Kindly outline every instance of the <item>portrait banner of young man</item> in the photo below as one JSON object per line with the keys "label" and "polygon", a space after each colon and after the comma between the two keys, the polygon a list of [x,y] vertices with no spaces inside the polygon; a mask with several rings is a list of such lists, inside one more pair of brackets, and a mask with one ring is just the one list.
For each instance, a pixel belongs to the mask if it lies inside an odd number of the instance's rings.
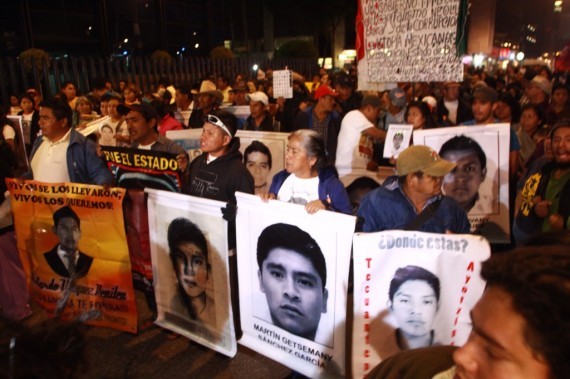
{"label": "portrait banner of young man", "polygon": [[436,345],[462,345],[467,339],[471,330],[470,311],[483,293],[485,285],[479,274],[482,261],[490,257],[490,245],[483,237],[468,235],[444,234],[404,231],[384,231],[384,232],[356,234],[353,241],[354,295],[352,362],[353,378],[362,378],[381,361],[401,351]]}
{"label": "portrait banner of young man", "polygon": [[471,233],[482,235],[493,243],[510,243],[509,202],[509,156],[510,126],[506,124],[494,124],[483,126],[459,126],[416,131],[413,133],[414,145],[426,145],[437,151],[442,158],[457,164],[456,168],[443,178],[442,191],[445,195],[455,199],[467,214],[471,225]]}
{"label": "portrait banner of young man", "polygon": [[51,316],[58,316],[65,320],[81,319],[92,325],[109,327],[133,333],[137,332],[137,314],[130,263],[123,220],[122,203],[125,196],[125,189],[68,183],[45,183],[37,181],[25,181],[8,179],[8,187],[15,220],[14,225],[24,269],[29,278],[31,297]]}
{"label": "portrait banner of young man", "polygon": [[150,240],[155,294],[158,312],[156,324],[230,357],[235,356],[237,349],[231,305],[228,262],[227,221],[223,219],[222,210],[227,204],[219,201],[161,191],[147,189]]}
{"label": "portrait banner of young man", "polygon": [[310,378],[331,378],[344,377],[346,370],[346,334],[347,294],[351,244],[355,223],[355,217],[323,210],[309,215],[304,206],[275,200],[263,201],[260,197],[237,192],[238,210],[236,222],[241,322],[243,333],[240,343]]}

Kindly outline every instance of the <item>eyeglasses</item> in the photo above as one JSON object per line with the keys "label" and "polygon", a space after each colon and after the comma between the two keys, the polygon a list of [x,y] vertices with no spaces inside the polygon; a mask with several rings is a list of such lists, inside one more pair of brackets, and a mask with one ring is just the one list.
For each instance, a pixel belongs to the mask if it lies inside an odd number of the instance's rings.
{"label": "eyeglasses", "polygon": [[207,114],[204,121],[215,125],[219,127],[231,138],[233,137],[230,131],[226,125],[216,116],[215,115]]}

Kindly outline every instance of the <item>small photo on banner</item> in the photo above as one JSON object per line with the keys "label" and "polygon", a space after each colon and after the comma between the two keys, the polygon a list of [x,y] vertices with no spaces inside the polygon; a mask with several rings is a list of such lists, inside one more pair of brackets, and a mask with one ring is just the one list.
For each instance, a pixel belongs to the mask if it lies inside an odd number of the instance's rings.
{"label": "small photo on banner", "polygon": [[481,262],[490,257],[490,246],[485,238],[469,235],[439,234],[405,231],[385,231],[374,233],[359,233],[354,236],[353,245],[354,283],[354,310],[352,364],[353,378],[362,378],[383,360],[401,351],[437,345],[450,345],[461,346],[466,342],[471,330],[470,311],[482,295],[485,284],[480,275]]}
{"label": "small photo on banner", "polygon": [[445,195],[454,198],[467,214],[471,225],[471,233],[482,235],[492,242],[503,243],[510,242],[509,199],[509,155],[510,133],[511,128],[509,124],[494,124],[482,126],[463,126],[414,131],[414,143],[418,145],[427,145],[436,151],[445,159],[457,164],[456,168],[444,177],[442,191]]}
{"label": "small photo on banner", "polygon": [[346,327],[348,272],[350,262],[351,240],[355,225],[355,217],[323,210],[311,215],[306,212],[303,206],[274,200],[263,202],[260,197],[237,192],[238,210],[236,223],[241,325],[243,333],[240,343],[310,378],[339,378],[345,375]]}
{"label": "small photo on banner", "polygon": [[147,189],[149,225],[155,294],[158,310],[157,324],[186,337],[209,348],[231,357],[235,356],[237,351],[230,297],[227,243],[227,221],[223,220],[221,209],[227,205],[222,202],[167,192]]}
{"label": "small photo on banner", "polygon": [[105,326],[133,333],[137,332],[137,313],[130,264],[123,221],[122,204],[125,194],[125,189],[66,183],[47,183],[8,179],[7,182],[15,218],[14,222],[21,258],[30,281],[30,296],[51,316],[60,316],[63,320],[84,319],[90,325]]}
{"label": "small photo on banner", "polygon": [[181,186],[181,176],[176,157],[176,154],[164,152],[120,147],[100,146],[108,166],[112,173],[118,186],[122,188],[137,189],[141,189],[150,188],[176,192],[180,192]]}
{"label": "small photo on banner", "polygon": [[397,158],[400,153],[410,145],[413,129],[413,125],[399,124],[390,124],[388,129],[387,134],[384,145],[383,158],[390,158],[392,157]]}

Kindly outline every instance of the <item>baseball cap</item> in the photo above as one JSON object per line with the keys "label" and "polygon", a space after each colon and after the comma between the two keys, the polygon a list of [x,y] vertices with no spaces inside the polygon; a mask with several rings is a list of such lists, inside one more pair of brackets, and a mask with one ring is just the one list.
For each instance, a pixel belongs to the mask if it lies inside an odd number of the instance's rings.
{"label": "baseball cap", "polygon": [[533,85],[539,88],[543,91],[548,95],[550,95],[551,89],[551,84],[549,80],[543,76],[541,75],[537,75],[531,80],[530,85]]}
{"label": "baseball cap", "polygon": [[151,105],[147,103],[141,103],[139,104],[133,104],[129,105],[123,104],[119,104],[117,107],[117,112],[122,115],[126,115],[132,111],[140,113],[147,120],[154,119],[152,118],[157,118],[157,113],[155,108]]}
{"label": "baseball cap", "polygon": [[346,74],[340,74],[337,79],[337,83],[338,83],[340,87],[347,87],[351,88],[354,86],[354,82],[350,76]]}
{"label": "baseball cap", "polygon": [[484,102],[488,102],[495,103],[498,99],[498,94],[496,90],[491,87],[485,85],[485,86],[481,85],[474,88],[472,96],[473,100],[477,99]]}
{"label": "baseball cap", "polygon": [[421,145],[411,145],[399,154],[396,164],[396,168],[399,176],[407,175],[416,172],[421,172],[425,174],[438,177],[443,176],[452,171],[457,165],[441,158],[437,152],[427,146]]}
{"label": "baseball cap", "polygon": [[268,97],[265,93],[260,91],[257,91],[250,94],[246,94],[246,101],[247,101],[251,103],[260,102],[264,104],[264,105],[268,105],[269,103]]}
{"label": "baseball cap", "polygon": [[322,97],[325,96],[329,95],[335,97],[339,96],[338,95],[332,88],[327,85],[321,85],[316,91],[314,95],[314,99],[317,100]]}
{"label": "baseball cap", "polygon": [[401,88],[397,87],[390,90],[389,95],[390,100],[393,105],[402,108],[407,105],[407,100],[405,91]]}

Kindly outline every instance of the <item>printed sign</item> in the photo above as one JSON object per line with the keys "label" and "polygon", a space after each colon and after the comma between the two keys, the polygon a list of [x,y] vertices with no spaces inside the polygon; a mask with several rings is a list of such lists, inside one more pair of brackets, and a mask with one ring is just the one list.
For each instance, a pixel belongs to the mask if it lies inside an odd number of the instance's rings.
{"label": "printed sign", "polygon": [[472,126],[440,128],[414,131],[414,143],[426,145],[439,152],[442,157],[457,164],[457,168],[443,178],[443,193],[455,199],[468,215],[472,233],[484,235],[490,242],[506,243],[510,241],[509,206],[509,156],[510,124],[493,124],[484,126]]}
{"label": "printed sign", "polygon": [[465,343],[471,330],[470,311],[483,293],[484,283],[479,274],[481,263],[490,256],[490,246],[484,238],[468,235],[438,234],[402,231],[386,231],[374,233],[361,233],[354,236],[353,248],[354,264],[354,310],[352,366],[354,378],[362,378],[381,361],[403,350],[436,345],[461,345]]}
{"label": "printed sign", "polygon": [[125,189],[66,183],[48,183],[7,179],[15,221],[15,228],[20,252],[25,270],[30,279],[31,297],[51,316],[59,315],[62,319],[69,320],[81,317],[90,325],[104,326],[135,333],[137,326],[137,313],[131,274],[131,268],[123,223],[122,203],[125,193]]}
{"label": "printed sign", "polygon": [[235,356],[237,351],[230,297],[227,237],[227,222],[222,217],[221,208],[227,205],[222,202],[167,192],[148,189],[149,223],[155,294],[158,310],[157,324],[182,335],[203,345],[231,357]]}
{"label": "printed sign", "polygon": [[355,217],[321,210],[311,215],[306,212],[303,206],[274,200],[265,203],[258,197],[237,192],[238,210],[236,222],[241,322],[243,333],[240,343],[291,368],[311,378],[339,378],[345,375],[345,339],[348,275],[350,263],[351,237],[355,226]]}

